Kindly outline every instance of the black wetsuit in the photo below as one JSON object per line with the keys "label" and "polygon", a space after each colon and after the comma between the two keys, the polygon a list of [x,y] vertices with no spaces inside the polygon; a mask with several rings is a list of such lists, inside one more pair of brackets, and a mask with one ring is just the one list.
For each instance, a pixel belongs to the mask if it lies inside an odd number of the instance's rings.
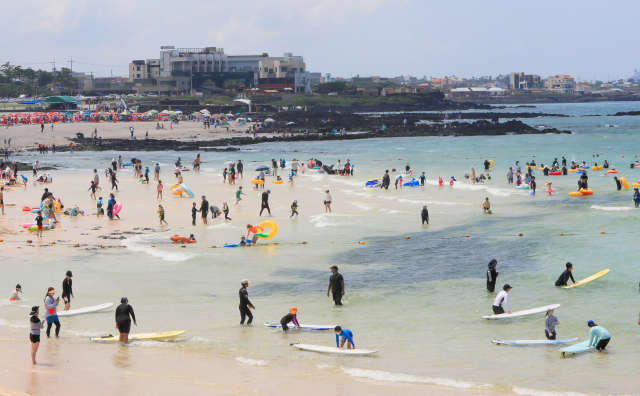
{"label": "black wetsuit", "polygon": [[617,190],[621,190],[622,189],[622,185],[620,180],[618,178],[617,180],[614,180],[616,181],[617,189]]}
{"label": "black wetsuit", "polygon": [[237,171],[239,175],[242,175],[243,173],[243,163],[239,162],[237,165]]}
{"label": "black wetsuit", "polygon": [[117,171],[117,163],[115,160],[111,162],[112,166],[113,171]]}
{"label": "black wetsuit", "polygon": [[486,160],[485,159],[484,164],[485,171],[489,170],[490,166],[490,164],[488,160]]}
{"label": "black wetsuit", "polygon": [[293,320],[293,316],[291,313],[287,313],[281,320],[280,323],[284,332],[288,330],[288,323],[291,323]]}
{"label": "black wetsuit", "polygon": [[426,223],[429,224],[429,214],[427,209],[422,209],[421,214],[422,224]]}
{"label": "black wetsuit", "polygon": [[341,302],[343,289],[342,285],[343,281],[343,277],[340,273],[336,272],[336,273],[330,276],[331,287],[333,298],[335,305],[343,305]]}
{"label": "black wetsuit", "polygon": [[383,177],[383,180],[381,186],[381,190],[384,186],[385,189],[388,189],[390,182],[390,178],[389,174],[385,174]]}
{"label": "black wetsuit", "polygon": [[264,192],[262,194],[262,204],[261,208],[260,215],[261,216],[264,209],[267,209],[270,216],[271,214],[268,202],[269,194],[270,193]]}
{"label": "black wetsuit", "polygon": [[494,268],[489,269],[486,274],[487,280],[487,289],[488,291],[493,293],[495,290],[496,281],[499,274],[494,267]]}
{"label": "black wetsuit", "polygon": [[206,219],[208,214],[209,208],[209,204],[207,200],[203,200],[200,207],[201,217]]}
{"label": "black wetsuit", "polygon": [[239,291],[240,303],[239,308],[241,316],[241,320],[240,324],[244,324],[246,316],[248,319],[246,324],[252,324],[253,316],[248,305],[253,305],[248,298],[248,293],[244,285]]}
{"label": "black wetsuit", "polygon": [[565,270],[558,279],[555,283],[555,286],[567,286],[568,280],[571,279],[575,285],[575,283],[576,283],[572,275],[572,272],[568,270]]}
{"label": "black wetsuit", "polygon": [[61,296],[63,300],[67,303],[71,301],[71,295],[73,294],[72,289],[72,279],[69,279],[65,278],[62,283],[62,292]]}
{"label": "black wetsuit", "polygon": [[126,303],[121,303],[116,309],[115,314],[115,318],[117,323],[118,329],[120,333],[129,333],[131,325],[131,317],[135,323],[136,321],[135,315],[133,309],[130,305]]}

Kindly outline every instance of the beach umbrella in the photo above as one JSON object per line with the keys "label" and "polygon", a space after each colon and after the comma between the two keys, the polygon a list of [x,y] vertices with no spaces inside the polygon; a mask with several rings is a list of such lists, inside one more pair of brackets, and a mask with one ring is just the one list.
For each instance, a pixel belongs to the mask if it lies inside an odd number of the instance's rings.
{"label": "beach umbrella", "polygon": [[202,113],[198,112],[196,112],[191,114],[194,116],[202,116]]}
{"label": "beach umbrella", "polygon": [[223,126],[227,126],[230,124],[226,121],[222,121],[220,125]]}
{"label": "beach umbrella", "polygon": [[150,110],[147,112],[152,113],[156,113],[157,115],[158,111],[156,110]]}
{"label": "beach umbrella", "polygon": [[285,125],[293,125],[296,123],[292,122],[289,122]]}
{"label": "beach umbrella", "polygon": [[184,113],[180,110],[175,110],[174,113]]}
{"label": "beach umbrella", "polygon": [[265,120],[265,122],[270,123],[276,122],[271,118],[269,118]]}
{"label": "beach umbrella", "polygon": [[159,113],[161,114],[167,114],[170,112],[167,110],[163,110],[163,111]]}
{"label": "beach umbrella", "polygon": [[[70,112],[65,112],[64,115],[72,115],[72,113]],[[39,114],[36,113],[32,115],[36,116]]]}
{"label": "beach umbrella", "polygon": [[230,117],[234,117],[234,115],[230,113],[229,113],[224,116]]}
{"label": "beach umbrella", "polygon": [[252,118],[247,118],[248,121],[252,122]]}
{"label": "beach umbrella", "polygon": [[267,166],[262,165],[264,166],[259,166],[256,170],[256,171],[267,170],[270,168]]}
{"label": "beach umbrella", "polygon": [[131,115],[131,113],[126,110],[121,113],[119,114],[124,115]]}
{"label": "beach umbrella", "polygon": [[199,111],[202,113],[210,113],[210,111],[206,109],[203,109]]}

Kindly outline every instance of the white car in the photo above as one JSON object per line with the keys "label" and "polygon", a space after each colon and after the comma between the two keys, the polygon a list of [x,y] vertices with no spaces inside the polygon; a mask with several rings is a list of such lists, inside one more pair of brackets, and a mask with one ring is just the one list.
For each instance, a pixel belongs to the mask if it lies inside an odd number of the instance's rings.
{"label": "white car", "polygon": [[158,95],[154,93],[148,93],[147,96],[150,97],[158,97]]}

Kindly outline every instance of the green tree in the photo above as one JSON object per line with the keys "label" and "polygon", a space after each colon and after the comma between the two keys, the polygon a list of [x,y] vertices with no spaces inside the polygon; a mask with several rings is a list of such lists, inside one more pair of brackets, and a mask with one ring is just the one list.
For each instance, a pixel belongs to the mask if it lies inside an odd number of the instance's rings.
{"label": "green tree", "polygon": [[344,82],[332,82],[328,83],[319,84],[313,91],[320,93],[325,93],[338,92],[338,93],[353,89],[353,87],[348,84]]}
{"label": "green tree", "polygon": [[209,79],[205,80],[202,84],[202,86],[215,86],[215,84],[213,80]]}
{"label": "green tree", "polygon": [[11,81],[15,76],[15,66],[11,65],[10,62],[6,62],[0,66],[0,72],[4,78],[5,77],[8,81]]}
{"label": "green tree", "polygon": [[28,68],[24,70],[23,75],[28,81],[35,81],[37,78],[36,73],[32,68]]}
{"label": "green tree", "polygon": [[63,67],[62,69],[61,67],[60,73],[57,74],[55,79],[57,84],[66,88],[69,88],[75,81],[71,74],[71,70],[68,68]]}
{"label": "green tree", "polygon": [[224,80],[223,88],[226,89],[237,89],[244,88],[245,86],[244,82],[238,79],[230,79],[225,81]]}
{"label": "green tree", "polygon": [[36,73],[38,80],[38,84],[42,86],[47,85],[53,82],[53,74],[50,72],[40,69],[36,72]]}

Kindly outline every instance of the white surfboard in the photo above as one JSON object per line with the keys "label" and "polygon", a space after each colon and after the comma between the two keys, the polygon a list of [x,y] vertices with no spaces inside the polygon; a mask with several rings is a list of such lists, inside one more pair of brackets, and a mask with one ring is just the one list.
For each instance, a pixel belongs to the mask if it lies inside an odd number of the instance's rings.
{"label": "white surfboard", "polygon": [[591,346],[589,346],[589,340],[564,348],[560,349],[558,349],[558,352],[562,353],[563,356],[567,353],[575,354],[585,352],[595,348],[595,345]]}
{"label": "white surfboard", "polygon": [[492,342],[499,345],[540,345],[559,344],[571,342],[578,340],[578,338],[569,338],[571,339],[555,340],[522,340],[506,341],[494,339]]}
{"label": "white surfboard", "polygon": [[[321,331],[332,330],[337,326],[333,325],[309,325],[301,324],[300,329],[305,330],[314,330]],[[272,328],[282,328],[282,326],[278,323],[272,323],[266,322],[262,325]],[[288,324],[288,329],[298,329],[293,323]]]}
{"label": "white surfboard", "polygon": [[537,314],[540,313],[545,313],[550,308],[554,309],[558,308],[561,304],[553,304],[545,306],[521,311],[517,311],[510,314],[506,313],[503,314],[482,316],[483,319],[503,319],[519,317]]}
{"label": "white surfboard", "polygon": [[357,355],[368,355],[377,353],[379,351],[375,351],[364,349],[344,349],[346,348],[339,349],[335,347],[331,347],[305,344],[292,343],[291,346],[304,350],[309,351],[323,353],[334,354]]}
{"label": "white surfboard", "polygon": [[104,310],[109,308],[113,306],[113,303],[106,303],[93,306],[65,311],[58,310],[57,314],[59,317],[64,316],[71,316],[83,314],[96,312]]}

